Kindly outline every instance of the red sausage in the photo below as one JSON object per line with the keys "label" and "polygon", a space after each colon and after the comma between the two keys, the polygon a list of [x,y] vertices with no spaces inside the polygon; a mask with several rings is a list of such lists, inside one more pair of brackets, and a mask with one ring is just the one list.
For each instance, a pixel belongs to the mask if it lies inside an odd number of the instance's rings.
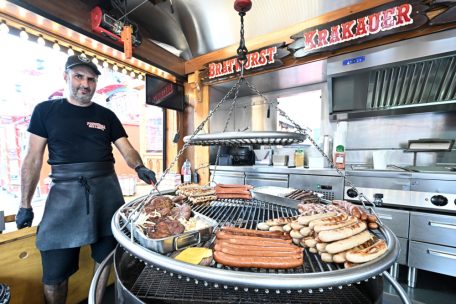
{"label": "red sausage", "polygon": [[285,269],[298,267],[303,265],[303,260],[301,255],[301,258],[287,257],[269,257],[247,256],[238,256],[227,254],[223,252],[218,251],[214,251],[214,258],[217,263],[227,266],[243,268],[257,268],[280,269]]}

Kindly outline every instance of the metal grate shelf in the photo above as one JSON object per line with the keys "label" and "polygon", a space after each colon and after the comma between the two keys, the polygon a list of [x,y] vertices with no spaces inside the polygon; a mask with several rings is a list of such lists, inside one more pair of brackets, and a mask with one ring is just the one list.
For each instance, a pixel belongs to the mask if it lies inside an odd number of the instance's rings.
{"label": "metal grate shelf", "polygon": [[206,134],[198,134],[193,137],[189,136],[184,137],[184,142],[193,145],[209,146],[212,145],[237,146],[242,145],[251,145],[255,144],[262,145],[288,145],[302,142],[308,137],[304,134],[291,132],[280,132],[255,131],[251,132],[230,132]]}
{"label": "metal grate shelf", "polygon": [[221,286],[215,287],[211,285],[206,286],[202,283],[195,284],[194,280],[188,281],[183,278],[176,277],[149,267],[145,267],[130,290],[131,293],[145,303],[156,303],[155,300],[163,300],[167,303],[278,303],[288,303],[292,304],[305,303],[360,303],[364,304],[371,303],[371,300],[355,286],[346,287],[343,290],[336,288],[324,292],[292,291],[280,291],[278,294],[275,290],[267,293],[252,289],[245,290],[241,288],[237,290]]}

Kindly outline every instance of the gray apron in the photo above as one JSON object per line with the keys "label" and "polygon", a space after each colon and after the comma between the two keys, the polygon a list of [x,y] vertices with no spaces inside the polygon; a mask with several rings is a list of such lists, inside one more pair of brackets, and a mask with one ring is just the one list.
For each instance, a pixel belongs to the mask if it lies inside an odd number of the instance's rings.
{"label": "gray apron", "polygon": [[60,165],[53,165],[50,177],[52,178],[53,184],[48,195],[42,220],[39,225],[36,240],[37,248],[42,251],[55,249],[72,248],[96,242],[99,238],[112,235],[111,226],[111,220],[114,213],[124,202],[120,186],[112,162],[91,162],[87,163],[80,163]]}

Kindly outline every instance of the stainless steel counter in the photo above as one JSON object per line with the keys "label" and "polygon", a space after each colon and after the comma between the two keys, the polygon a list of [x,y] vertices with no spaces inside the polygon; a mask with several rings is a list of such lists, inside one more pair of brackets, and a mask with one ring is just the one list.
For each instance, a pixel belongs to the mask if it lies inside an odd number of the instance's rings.
{"label": "stainless steel counter", "polygon": [[[289,168],[285,166],[265,166],[257,165],[255,166],[217,166],[216,169],[218,171],[241,172],[252,173],[267,173],[290,174],[318,175],[333,176],[339,176],[335,169],[329,168],[316,169],[296,168]],[[210,166],[210,170],[213,171],[216,166]]]}

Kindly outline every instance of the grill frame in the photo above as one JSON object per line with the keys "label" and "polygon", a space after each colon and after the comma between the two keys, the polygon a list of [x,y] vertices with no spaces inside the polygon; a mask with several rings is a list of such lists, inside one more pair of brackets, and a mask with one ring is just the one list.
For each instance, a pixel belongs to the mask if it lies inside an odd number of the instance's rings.
{"label": "grill frame", "polygon": [[[350,269],[342,269],[334,264],[323,263],[319,260],[318,255],[304,251],[306,262],[314,258],[322,271],[309,273],[305,271],[306,264],[303,268],[303,272],[291,273],[287,271],[280,271],[261,270],[257,272],[233,269],[227,267],[217,268],[221,266],[212,267],[193,265],[178,261],[165,255],[153,252],[130,240],[130,236],[120,229],[121,225],[120,208],[113,217],[111,225],[114,236],[122,247],[149,266],[201,281],[223,285],[247,288],[297,290],[309,290],[333,287],[341,287],[373,278],[387,270],[395,261],[399,253],[399,247],[397,238],[390,229],[384,226],[380,226],[379,230],[389,246],[387,252],[380,258]],[[263,218],[249,221],[244,219],[239,223],[231,223],[239,227],[250,228],[257,222],[265,220],[274,216],[265,217],[265,214],[271,215],[280,213],[284,214],[291,213],[293,209],[266,202],[254,200],[250,201],[236,200],[219,200],[214,203],[195,206],[196,211],[204,214],[202,208],[210,208],[213,213],[213,218],[218,221],[220,226],[224,225],[228,221],[220,221],[215,216],[224,212],[230,207],[238,207],[253,206],[258,211],[263,213]],[[139,198],[124,206],[131,206],[144,198]],[[327,267],[328,271],[323,270],[322,266]],[[241,208],[235,212],[242,212]],[[311,265],[313,272],[315,267]],[[208,242],[212,243],[213,239]],[[205,214],[210,217],[210,214]]]}

